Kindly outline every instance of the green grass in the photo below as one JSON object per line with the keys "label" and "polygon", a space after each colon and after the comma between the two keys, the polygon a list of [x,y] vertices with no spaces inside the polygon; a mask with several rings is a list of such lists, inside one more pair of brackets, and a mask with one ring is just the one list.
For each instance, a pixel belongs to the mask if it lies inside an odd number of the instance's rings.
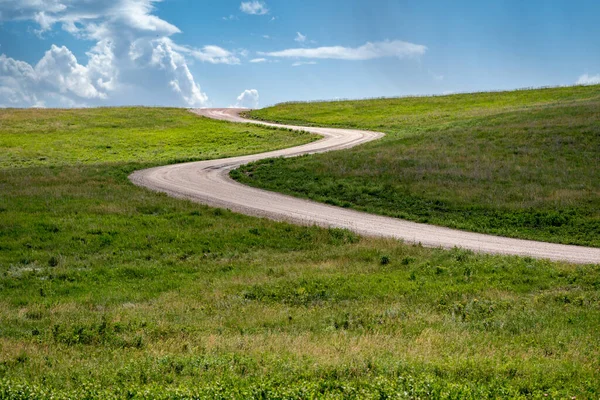
{"label": "green grass", "polygon": [[258,128],[252,124],[232,125],[223,122],[201,118],[183,109],[157,108],[132,108],[124,107],[69,110],[13,110],[0,113],[0,168],[71,165],[132,162],[160,164],[200,160],[255,153],[306,143],[318,137],[301,132],[292,132]]}
{"label": "green grass", "polygon": [[466,94],[435,97],[285,104],[251,112],[252,117],[291,124],[348,127],[382,131],[388,135],[382,140],[349,150],[292,159],[264,160],[242,168],[232,174],[234,178],[248,184],[333,204],[385,215],[472,231],[561,243],[600,247],[600,86],[575,87],[495,93]]}
{"label": "green grass", "polygon": [[[0,168],[0,399],[99,398],[385,398],[546,398],[597,398],[600,392],[597,374],[600,367],[600,265],[579,266],[523,258],[481,255],[459,250],[446,251],[402,244],[396,241],[361,238],[345,230],[302,227],[244,216],[183,201],[133,186],[126,178],[132,171],[159,163],[151,157],[144,162],[132,162],[125,150],[120,159],[82,163],[69,151],[57,149],[46,165],[24,166],[41,160],[26,160]],[[194,150],[185,145],[171,146],[170,160],[182,159],[211,146],[210,128],[224,140],[241,136],[248,146],[279,147],[279,143],[312,139],[285,131],[255,130],[270,139],[248,138],[245,127],[195,118]],[[129,114],[144,113],[136,126],[129,117],[130,132],[144,131],[153,121],[172,133],[174,143],[181,135],[169,129],[188,114],[160,109],[128,109]],[[3,111],[0,137],[16,130],[13,113],[37,113],[39,132],[63,121],[55,111]],[[102,109],[82,126],[123,113],[124,109]],[[17,147],[27,152],[37,144],[24,133]],[[109,137],[118,126],[96,129],[96,135]],[[73,152],[96,138],[82,135]],[[117,141],[138,140],[124,129]],[[75,119],[95,110],[71,111]],[[174,116],[172,122],[161,121],[165,112]],[[236,152],[225,147],[219,156]]]}

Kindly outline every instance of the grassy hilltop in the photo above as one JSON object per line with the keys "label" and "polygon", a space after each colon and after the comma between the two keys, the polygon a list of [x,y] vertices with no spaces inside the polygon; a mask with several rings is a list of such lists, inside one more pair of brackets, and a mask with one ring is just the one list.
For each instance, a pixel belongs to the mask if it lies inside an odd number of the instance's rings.
{"label": "grassy hilltop", "polygon": [[339,152],[292,159],[263,160],[243,168],[231,176],[247,184],[345,207],[465,230],[562,243],[600,247],[600,85],[445,96],[332,102],[284,104],[252,112],[251,117],[284,123],[359,128],[384,132],[388,135],[378,142]]}
{"label": "grassy hilltop", "polygon": [[[526,258],[481,255],[456,249],[449,251],[405,245],[397,241],[361,238],[345,230],[295,226],[236,214],[168,197],[133,186],[126,177],[134,170],[176,161],[229,156],[304,143],[315,138],[310,135],[207,120],[177,109],[111,108],[82,110],[0,110],[0,399],[303,398],[548,398],[596,398],[600,393],[600,334],[600,266],[548,262]],[[378,144],[364,147],[368,154]]]}

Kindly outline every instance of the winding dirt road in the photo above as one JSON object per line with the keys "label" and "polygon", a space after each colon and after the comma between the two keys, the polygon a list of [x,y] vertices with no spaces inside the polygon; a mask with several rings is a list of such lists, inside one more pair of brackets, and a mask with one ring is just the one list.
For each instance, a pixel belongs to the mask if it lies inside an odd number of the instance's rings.
{"label": "winding dirt road", "polygon": [[201,109],[192,111],[206,117],[234,122],[251,123],[308,131],[323,136],[323,139],[308,144],[281,150],[252,155],[164,166],[134,172],[129,178],[135,184],[179,198],[183,198],[211,206],[226,208],[243,214],[306,225],[345,228],[366,236],[399,238],[409,243],[420,243],[425,246],[448,248],[458,247],[484,253],[508,254],[581,263],[600,263],[600,248],[590,248],[508,238],[462,231],[423,224],[336,207],[249,187],[236,182],[229,178],[230,171],[244,164],[265,158],[290,157],[353,147],[383,137],[382,133],[344,129],[303,127],[282,125],[249,120],[240,117],[240,109]]}

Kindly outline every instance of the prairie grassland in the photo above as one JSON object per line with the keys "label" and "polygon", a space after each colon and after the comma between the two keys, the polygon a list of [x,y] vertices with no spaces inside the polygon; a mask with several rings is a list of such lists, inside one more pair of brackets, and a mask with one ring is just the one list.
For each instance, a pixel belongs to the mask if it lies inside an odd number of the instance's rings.
{"label": "prairie grassland", "polygon": [[600,85],[510,92],[376,100],[285,104],[251,112],[252,117],[286,123],[360,128],[382,131],[388,135],[380,141],[344,151],[286,160],[266,160],[247,166],[231,174],[234,178],[248,184],[333,204],[396,217],[472,231],[561,243],[600,246]]}
{"label": "prairie grassland", "polygon": [[[295,226],[240,215],[171,198],[133,186],[127,179],[129,172],[156,164],[152,156],[143,162],[129,162],[129,152],[123,152],[121,160],[72,164],[70,151],[56,151],[46,165],[27,166],[29,159],[0,168],[0,399],[142,398],[383,398],[534,398],[597,397],[600,391],[597,375],[600,365],[600,265],[578,266],[523,258],[479,255],[457,249],[450,251],[405,245],[397,241],[360,238],[348,231]],[[256,130],[271,139],[248,138],[246,127],[221,123],[215,131],[224,139],[241,135],[250,147],[309,139],[286,131]],[[170,145],[170,161],[193,156],[212,137],[197,134],[192,145]],[[47,109],[40,131],[59,123]],[[210,131],[213,121],[195,120],[197,132]],[[33,142],[24,134],[18,147],[27,152]],[[153,117],[153,111],[144,109],[140,125]],[[1,124],[0,135],[17,129],[9,124]],[[88,136],[84,135],[72,151],[85,147]],[[105,109],[100,119],[124,111]],[[110,128],[98,128],[96,135],[111,135]],[[129,141],[127,131],[115,140]]]}
{"label": "prairie grassland", "polygon": [[258,128],[252,124],[234,125],[199,117],[183,109],[123,107],[116,108],[68,109],[47,111],[42,109],[4,111],[0,113],[0,168],[93,164],[104,163],[125,163],[129,162],[161,164],[199,160],[255,153],[297,145],[316,140],[316,136],[304,133]]}

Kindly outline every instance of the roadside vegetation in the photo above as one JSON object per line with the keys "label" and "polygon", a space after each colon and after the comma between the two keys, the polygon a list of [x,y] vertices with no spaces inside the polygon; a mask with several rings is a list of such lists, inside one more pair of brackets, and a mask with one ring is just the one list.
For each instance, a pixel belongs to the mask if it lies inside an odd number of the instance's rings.
{"label": "roadside vegetation", "polygon": [[[557,263],[526,258],[482,255],[462,250],[427,249],[394,241],[361,238],[345,230],[302,227],[253,218],[199,205],[133,186],[126,177],[135,170],[167,162],[267,150],[313,140],[309,135],[206,120],[179,110],[121,108],[93,110],[0,110],[0,146],[3,159],[0,170],[0,399],[301,398],[475,398],[597,398],[600,394],[598,371],[600,367],[600,266]],[[68,119],[77,126],[68,136],[62,133]],[[150,134],[159,129],[166,137]]]}
{"label": "roadside vegetation", "polygon": [[340,206],[401,218],[471,231],[561,243],[600,247],[600,85],[491,93],[467,94],[445,96],[310,103],[289,103],[250,112],[253,118],[292,124],[358,128],[385,132],[385,139],[352,149],[292,159],[263,160],[234,171],[231,176],[243,183]]}

